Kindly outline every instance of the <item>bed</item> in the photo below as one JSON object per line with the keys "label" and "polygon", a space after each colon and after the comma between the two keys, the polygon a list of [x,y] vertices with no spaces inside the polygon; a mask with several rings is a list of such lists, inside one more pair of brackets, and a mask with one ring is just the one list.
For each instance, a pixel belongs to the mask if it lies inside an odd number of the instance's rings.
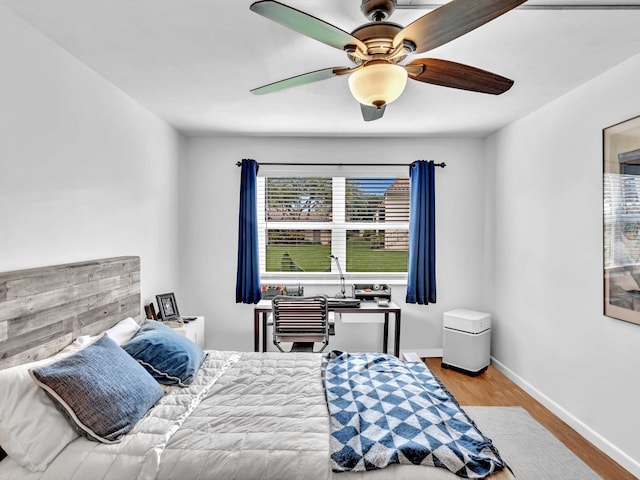
{"label": "bed", "polygon": [[[158,393],[155,381],[145,389],[135,375],[122,374],[128,366],[109,368],[120,373],[100,382],[100,386],[114,380],[119,388],[126,378],[146,395],[150,408],[117,440],[105,434],[102,442],[87,438],[69,427],[69,420],[56,411],[46,382],[55,366],[87,354],[81,363],[93,362],[88,351],[100,350],[103,360],[96,360],[97,364],[129,362],[128,350],[144,329],[158,331],[167,326],[139,325],[131,318],[140,315],[139,257],[122,257],[0,274],[0,378],[5,388],[0,396],[4,425],[0,424],[0,445],[10,454],[0,462],[0,479],[172,479],[334,479],[449,479],[460,478],[446,469],[401,463],[367,471],[335,471],[344,450],[336,449],[336,421],[350,408],[337,402],[338,408],[327,403],[342,387],[324,389],[349,361],[353,366],[363,359],[352,353],[334,352],[328,356],[309,353],[269,353],[206,351],[196,368],[175,375],[187,379],[184,385],[167,384]],[[366,356],[364,363],[381,365],[392,361],[395,369],[414,369],[422,376],[422,365],[408,366],[389,356],[374,360]],[[29,392],[22,394],[7,372],[19,371],[23,381],[27,364],[31,366],[30,379],[41,383],[21,383]],[[507,467],[489,476],[496,480],[513,479]],[[7,398],[12,390],[20,398]]]}

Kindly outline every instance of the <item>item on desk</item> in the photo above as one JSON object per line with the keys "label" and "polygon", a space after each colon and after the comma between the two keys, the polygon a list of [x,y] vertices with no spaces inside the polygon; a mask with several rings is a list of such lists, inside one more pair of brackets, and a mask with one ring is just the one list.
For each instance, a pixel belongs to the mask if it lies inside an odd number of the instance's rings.
{"label": "item on desk", "polygon": [[385,307],[389,306],[389,300],[385,298],[378,298],[377,303],[378,306]]}
{"label": "item on desk", "polygon": [[334,308],[338,307],[345,308],[343,307],[352,308],[356,308],[360,307],[361,302],[359,299],[349,298],[328,298],[328,308],[334,307]]}
{"label": "item on desk", "polygon": [[352,284],[352,297],[364,300],[384,299],[391,300],[391,286],[384,284]]}
{"label": "item on desk", "polygon": [[261,287],[262,299],[269,299],[273,298],[278,295],[295,296],[304,296],[304,287],[299,284],[295,285],[274,285],[262,284]]}
{"label": "item on desk", "polygon": [[334,260],[336,264],[339,274],[340,283],[341,291],[335,295],[335,298],[339,298],[343,299],[346,298],[345,291],[345,278],[340,265],[338,257],[332,254],[327,257]]}

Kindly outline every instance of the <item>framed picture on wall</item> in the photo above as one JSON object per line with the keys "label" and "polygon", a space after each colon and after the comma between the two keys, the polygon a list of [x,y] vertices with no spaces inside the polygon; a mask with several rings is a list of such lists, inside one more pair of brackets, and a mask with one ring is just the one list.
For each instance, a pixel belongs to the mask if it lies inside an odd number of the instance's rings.
{"label": "framed picture on wall", "polygon": [[604,290],[604,314],[610,317],[640,324],[640,117],[636,117],[604,129],[603,134],[603,268]]}
{"label": "framed picture on wall", "polygon": [[156,295],[156,299],[158,306],[160,317],[163,321],[175,320],[179,317],[179,313],[174,293],[168,293],[164,294]]}

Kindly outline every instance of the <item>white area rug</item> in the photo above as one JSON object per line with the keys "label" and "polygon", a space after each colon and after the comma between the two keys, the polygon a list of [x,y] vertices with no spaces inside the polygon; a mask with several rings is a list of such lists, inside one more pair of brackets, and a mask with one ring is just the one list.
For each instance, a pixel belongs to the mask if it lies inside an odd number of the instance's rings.
{"label": "white area rug", "polygon": [[520,407],[466,407],[462,407],[476,423],[478,427],[487,437],[491,438],[503,459],[511,468],[517,480],[595,480],[602,479],[594,471],[524,410]]}

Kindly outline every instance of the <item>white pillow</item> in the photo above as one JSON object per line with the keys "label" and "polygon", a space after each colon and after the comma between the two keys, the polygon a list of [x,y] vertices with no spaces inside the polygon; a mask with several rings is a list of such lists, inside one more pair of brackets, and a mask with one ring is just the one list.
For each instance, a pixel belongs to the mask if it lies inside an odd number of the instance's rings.
{"label": "white pillow", "polygon": [[129,317],[117,323],[117,324],[104,332],[108,336],[119,345],[121,346],[128,342],[133,336],[140,328],[140,326],[133,318]]}
{"label": "white pillow", "polygon": [[38,387],[29,374],[28,369],[50,364],[83,349],[91,343],[91,336],[81,336],[59,353],[49,358],[13,367],[0,371],[0,443],[4,451],[24,467],[32,471],[44,471],[57,455],[73,440],[78,436],[62,413],[58,411],[53,402],[42,389]]}

